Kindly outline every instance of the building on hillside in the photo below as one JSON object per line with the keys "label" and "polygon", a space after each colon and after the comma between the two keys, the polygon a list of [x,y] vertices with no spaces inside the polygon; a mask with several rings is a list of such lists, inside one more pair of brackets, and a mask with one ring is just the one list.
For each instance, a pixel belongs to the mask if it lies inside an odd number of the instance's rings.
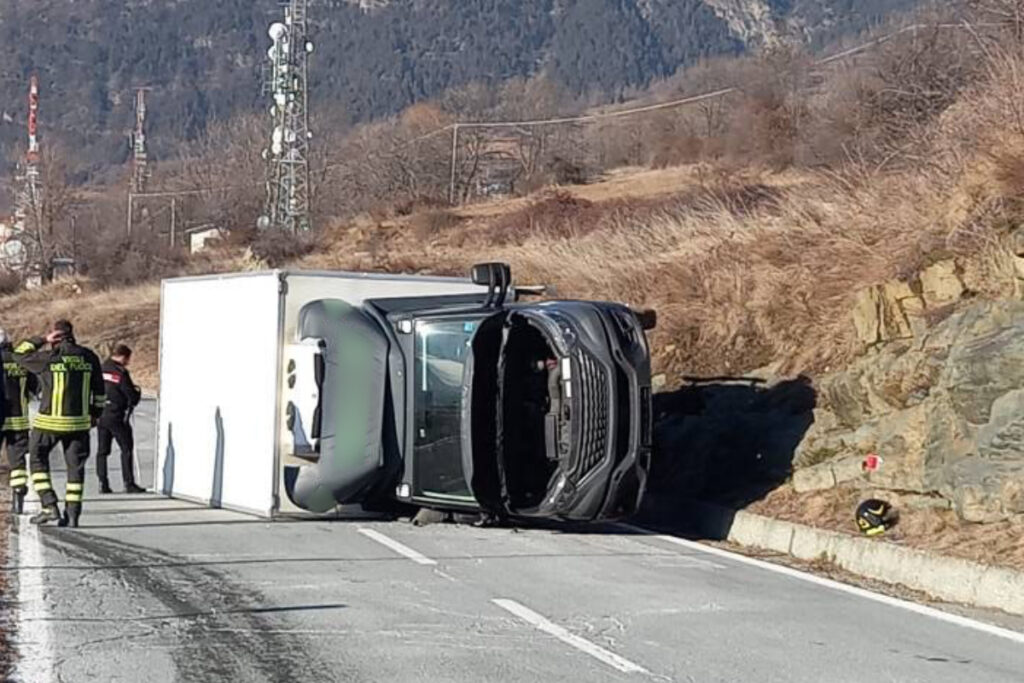
{"label": "building on hillside", "polygon": [[186,231],[188,237],[188,241],[190,253],[194,254],[202,251],[210,247],[211,243],[219,241],[223,239],[227,236],[227,231],[215,226],[207,225],[205,226],[199,226]]}
{"label": "building on hillside", "polygon": [[51,265],[52,281],[58,281],[72,279],[77,275],[77,268],[76,261],[72,258],[56,257],[52,259]]}

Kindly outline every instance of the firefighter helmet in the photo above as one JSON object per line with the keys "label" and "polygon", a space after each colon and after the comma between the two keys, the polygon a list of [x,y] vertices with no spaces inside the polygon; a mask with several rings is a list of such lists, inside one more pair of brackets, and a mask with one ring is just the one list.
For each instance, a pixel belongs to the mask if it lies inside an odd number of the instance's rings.
{"label": "firefighter helmet", "polygon": [[861,532],[866,535],[873,536],[882,534],[894,524],[893,507],[887,502],[876,499],[869,499],[861,503],[856,510],[856,522]]}

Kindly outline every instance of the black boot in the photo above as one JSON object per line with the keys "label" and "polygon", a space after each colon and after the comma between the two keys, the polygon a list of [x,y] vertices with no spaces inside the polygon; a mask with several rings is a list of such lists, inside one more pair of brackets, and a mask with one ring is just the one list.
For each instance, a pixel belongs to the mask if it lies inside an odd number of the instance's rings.
{"label": "black boot", "polygon": [[108,480],[100,479],[100,494],[109,494],[113,493]]}
{"label": "black boot", "polygon": [[59,526],[64,527],[79,528],[79,520],[81,512],[81,505],[72,503],[66,505],[63,517]]}
{"label": "black boot", "polygon": [[63,521],[58,507],[55,505],[45,507],[38,513],[30,518],[30,523],[37,525],[41,525],[56,521]]}
{"label": "black boot", "polygon": [[12,491],[12,514],[17,515],[23,515],[24,501],[27,491],[16,489]]}
{"label": "black boot", "polygon": [[145,493],[148,491],[144,488],[140,487],[133,482],[126,484],[125,489],[125,494],[138,494]]}

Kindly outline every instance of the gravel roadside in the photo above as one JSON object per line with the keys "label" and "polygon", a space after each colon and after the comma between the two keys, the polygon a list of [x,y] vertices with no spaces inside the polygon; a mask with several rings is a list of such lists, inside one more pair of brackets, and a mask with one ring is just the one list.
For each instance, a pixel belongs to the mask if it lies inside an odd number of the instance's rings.
{"label": "gravel roadside", "polygon": [[[15,660],[14,635],[17,601],[14,565],[9,555],[11,547],[11,527],[13,520],[10,510],[10,492],[6,485],[0,488],[0,563],[6,569],[0,573],[0,680],[9,680],[12,674]],[[0,477],[6,482],[8,473],[5,467],[0,473]]]}

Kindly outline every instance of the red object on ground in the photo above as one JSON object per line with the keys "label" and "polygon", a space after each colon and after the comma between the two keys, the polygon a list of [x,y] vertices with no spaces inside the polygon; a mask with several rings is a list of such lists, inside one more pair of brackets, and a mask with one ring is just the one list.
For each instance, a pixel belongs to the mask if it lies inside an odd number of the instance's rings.
{"label": "red object on ground", "polygon": [[862,468],[864,471],[873,472],[879,470],[883,462],[882,458],[876,454],[867,455],[862,464]]}

